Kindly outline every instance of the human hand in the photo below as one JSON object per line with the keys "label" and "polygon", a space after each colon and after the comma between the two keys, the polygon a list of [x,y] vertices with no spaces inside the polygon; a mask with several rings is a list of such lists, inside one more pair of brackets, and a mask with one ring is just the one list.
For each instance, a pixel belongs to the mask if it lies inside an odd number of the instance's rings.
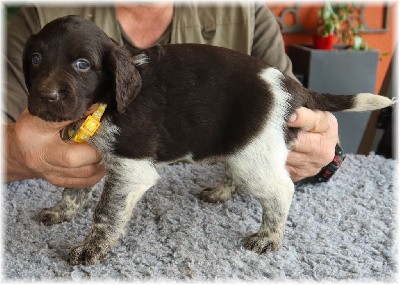
{"label": "human hand", "polygon": [[286,167],[293,181],[298,181],[304,178],[313,176],[319,173],[321,169],[333,160],[335,153],[335,145],[339,142],[338,129],[338,123],[333,113],[316,110],[311,110],[301,106],[289,120],[288,126],[303,129],[299,133],[297,139],[291,147],[286,163]]}
{"label": "human hand", "polygon": [[7,140],[5,152],[7,160],[7,182],[12,181],[33,178],[42,178],[57,186],[73,188],[85,188],[93,185],[99,181],[105,174],[104,168],[99,164],[101,157],[98,151],[91,145],[84,143],[76,143],[68,141],[63,141],[60,136],[60,131],[73,121],[68,121],[57,123],[44,121],[38,117],[31,115],[26,109],[14,124],[7,125]]}

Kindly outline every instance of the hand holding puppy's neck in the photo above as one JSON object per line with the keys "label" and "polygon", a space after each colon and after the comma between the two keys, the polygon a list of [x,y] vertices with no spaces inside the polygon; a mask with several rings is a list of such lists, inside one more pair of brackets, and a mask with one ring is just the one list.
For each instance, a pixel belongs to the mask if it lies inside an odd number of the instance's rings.
{"label": "hand holding puppy's neck", "polygon": [[172,20],[173,12],[173,4],[169,1],[165,3],[149,4],[117,5],[115,8],[117,18],[125,32],[138,48],[147,48],[151,46],[161,37],[168,27]]}

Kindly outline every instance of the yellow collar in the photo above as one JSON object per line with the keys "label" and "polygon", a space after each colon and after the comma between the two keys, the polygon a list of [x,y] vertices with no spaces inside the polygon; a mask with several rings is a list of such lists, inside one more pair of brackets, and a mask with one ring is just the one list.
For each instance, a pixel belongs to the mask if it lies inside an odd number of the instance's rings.
{"label": "yellow collar", "polygon": [[72,140],[76,142],[87,142],[94,134],[97,131],[101,124],[100,121],[107,106],[107,104],[104,104],[102,102],[93,114],[88,116],[77,132],[70,128],[66,131],[68,131],[68,137]]}

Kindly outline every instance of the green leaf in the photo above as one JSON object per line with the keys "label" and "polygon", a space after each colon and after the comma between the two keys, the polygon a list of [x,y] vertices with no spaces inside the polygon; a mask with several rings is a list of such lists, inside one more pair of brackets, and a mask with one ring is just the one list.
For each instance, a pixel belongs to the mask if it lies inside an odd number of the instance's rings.
{"label": "green leaf", "polygon": [[346,20],[346,15],[344,14],[340,14],[339,17],[339,21],[343,22],[344,21]]}
{"label": "green leaf", "polygon": [[330,9],[327,7],[323,7],[321,11],[321,18],[324,20],[328,20],[333,17],[333,13],[332,13],[331,9]]}
{"label": "green leaf", "polygon": [[330,22],[326,22],[324,26],[325,27],[325,31],[330,34],[334,33],[335,29],[335,24],[333,22],[329,21]]}

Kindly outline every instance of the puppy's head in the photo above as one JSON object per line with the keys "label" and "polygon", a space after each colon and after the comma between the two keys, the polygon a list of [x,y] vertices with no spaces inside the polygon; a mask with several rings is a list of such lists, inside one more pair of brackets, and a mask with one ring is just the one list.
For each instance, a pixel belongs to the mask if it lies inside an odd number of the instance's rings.
{"label": "puppy's head", "polygon": [[23,67],[26,85],[29,92],[28,103],[28,109],[30,113],[48,121],[58,121],[73,120],[81,117],[93,103],[102,102],[115,105],[121,113],[140,90],[141,82],[140,76],[126,48],[120,47],[93,23],[78,16],[66,16],[55,20],[46,25],[39,33],[30,37],[27,42],[23,54]]}

